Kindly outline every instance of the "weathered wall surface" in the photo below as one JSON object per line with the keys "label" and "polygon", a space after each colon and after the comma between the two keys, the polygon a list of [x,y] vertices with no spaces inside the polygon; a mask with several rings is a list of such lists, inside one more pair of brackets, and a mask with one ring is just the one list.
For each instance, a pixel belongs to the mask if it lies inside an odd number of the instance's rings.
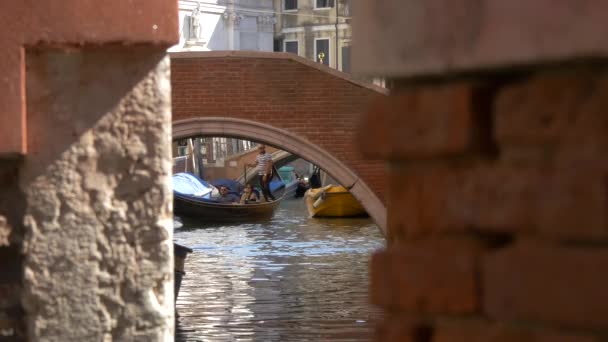
{"label": "weathered wall surface", "polygon": [[173,339],[172,241],[170,176],[171,170],[169,60],[155,48],[118,48],[28,51],[27,58],[28,155],[20,172],[20,184],[27,197],[25,221],[24,300],[30,339],[34,341],[122,341],[135,340],[156,341]]}

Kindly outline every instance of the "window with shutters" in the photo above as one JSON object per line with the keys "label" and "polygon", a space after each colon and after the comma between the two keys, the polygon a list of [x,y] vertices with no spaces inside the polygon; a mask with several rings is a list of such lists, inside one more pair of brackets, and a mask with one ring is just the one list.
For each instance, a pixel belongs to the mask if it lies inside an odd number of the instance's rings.
{"label": "window with shutters", "polygon": [[284,44],[284,51],[298,55],[299,54],[298,47],[298,41],[285,41]]}
{"label": "window with shutters", "polygon": [[284,10],[288,10],[286,11],[293,10],[297,10],[298,6],[298,4],[297,0],[284,0]]}
{"label": "window with shutters", "polygon": [[334,0],[315,0],[315,8],[333,8],[334,4]]}

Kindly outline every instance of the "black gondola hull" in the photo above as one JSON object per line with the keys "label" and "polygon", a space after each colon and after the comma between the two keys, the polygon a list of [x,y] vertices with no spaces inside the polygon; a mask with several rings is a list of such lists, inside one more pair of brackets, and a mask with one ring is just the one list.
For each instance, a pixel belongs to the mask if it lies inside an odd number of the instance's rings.
{"label": "black gondola hull", "polygon": [[274,210],[278,207],[280,200],[269,202],[242,204],[213,203],[184,196],[174,193],[174,212],[178,215],[190,217],[204,218],[207,222],[240,221],[265,220],[269,219],[274,215]]}

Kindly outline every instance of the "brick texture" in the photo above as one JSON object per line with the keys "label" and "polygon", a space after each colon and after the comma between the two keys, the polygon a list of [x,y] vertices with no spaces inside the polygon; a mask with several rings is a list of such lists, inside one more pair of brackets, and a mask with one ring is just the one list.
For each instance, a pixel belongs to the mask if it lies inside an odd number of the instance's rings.
{"label": "brick texture", "polygon": [[380,156],[385,159],[436,157],[438,155],[451,155],[467,151],[475,142],[475,117],[474,98],[475,86],[468,83],[444,86],[424,87],[405,90],[386,98],[382,98],[375,102],[363,120],[361,132],[361,148],[368,156]]}
{"label": "brick texture", "polygon": [[381,323],[376,327],[375,341],[382,342],[424,342],[428,341],[432,332],[431,328],[427,323],[420,319],[409,315],[397,315],[395,316],[389,316]]}
{"label": "brick texture", "polygon": [[[389,314],[382,327],[386,339],[427,342],[472,341],[579,341],[584,342],[603,341],[608,334],[608,278],[605,274],[608,267],[608,115],[608,68],[601,62],[594,65],[536,70],[510,77],[490,77],[477,81],[442,80],[433,84],[398,82],[407,85],[372,107],[360,129],[378,142],[376,149],[363,145],[361,149],[370,154],[378,153],[389,162],[388,193],[388,247],[373,256],[371,267],[371,299]],[[414,337],[412,333],[424,321],[426,335]],[[478,84],[494,84],[484,90]]]}
{"label": "brick texture", "polygon": [[450,322],[440,322],[437,326],[433,335],[432,342],[459,342],[463,341],[472,342],[510,342],[514,341],[521,342],[598,342],[601,340],[591,335],[570,333],[540,329],[525,328],[501,324],[497,324],[478,322],[456,321]]}
{"label": "brick texture", "polygon": [[584,241],[605,241],[608,237],[608,174],[605,170],[595,167],[586,167],[582,164],[555,169],[551,175],[543,180],[539,188],[538,207],[538,228],[540,233],[553,239],[564,239]]}
{"label": "brick texture", "polygon": [[608,162],[602,157],[608,150],[608,117],[604,114],[608,104],[608,68],[579,67],[567,70],[542,72],[520,82],[507,86],[499,92],[495,104],[496,136],[501,148],[510,151],[534,151],[536,161],[550,165],[551,171],[538,185],[537,207],[539,211],[535,224],[540,232],[553,237],[584,240],[603,239],[608,238],[608,193],[606,189]]}
{"label": "brick texture", "polygon": [[539,73],[530,78],[506,87],[500,93],[495,103],[496,131],[497,139],[501,145],[548,145],[566,149],[574,144],[581,153],[586,149],[594,151],[601,147],[605,149],[608,145],[608,118],[604,115],[608,102],[608,69],[575,68],[570,70]]}
{"label": "brick texture", "polygon": [[608,285],[608,278],[604,271],[608,266],[608,249],[599,247],[595,248],[568,247],[556,246],[547,243],[527,241],[489,255],[485,259],[483,268],[484,310],[493,318],[504,320],[514,319],[558,324],[566,327],[596,329],[608,329],[608,296],[605,289]]}
{"label": "brick texture", "polygon": [[473,313],[478,309],[477,256],[481,248],[476,242],[467,240],[432,240],[422,242],[395,246],[388,251],[376,253],[372,258],[371,269],[371,297],[373,303],[387,309],[415,313],[445,313],[454,314]]}
{"label": "brick texture", "polygon": [[393,234],[390,238],[403,239],[433,234],[473,231],[487,231],[495,233],[531,231],[536,225],[535,219],[538,203],[538,187],[541,174],[538,170],[530,167],[498,164],[477,164],[469,167],[447,164],[424,164],[418,167],[412,166],[391,168],[389,172],[389,228]]}
{"label": "brick texture", "polygon": [[392,209],[388,215],[390,238],[396,240],[436,234],[460,232],[481,232],[503,234],[523,233],[528,234],[540,234],[551,239],[564,239],[578,241],[606,240],[608,236],[608,211],[607,172],[599,168],[586,168],[548,166],[540,163],[501,163],[478,163],[466,166],[449,164],[428,164],[393,167],[389,169],[388,207]]}

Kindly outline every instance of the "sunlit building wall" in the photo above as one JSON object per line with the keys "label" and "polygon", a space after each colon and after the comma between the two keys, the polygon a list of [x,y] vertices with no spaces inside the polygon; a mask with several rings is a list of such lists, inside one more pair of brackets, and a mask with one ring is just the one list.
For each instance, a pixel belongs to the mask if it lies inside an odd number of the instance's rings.
{"label": "sunlit building wall", "polygon": [[350,22],[351,14],[350,0],[274,0],[274,8],[277,15],[277,23],[275,27],[274,44],[274,50],[288,52],[319,62],[345,72],[350,72],[350,62],[352,31]]}
{"label": "sunlit building wall", "polygon": [[180,39],[179,44],[172,47],[169,51],[202,51],[237,50],[273,51],[273,37],[275,18],[272,0],[179,0],[179,25]]}

